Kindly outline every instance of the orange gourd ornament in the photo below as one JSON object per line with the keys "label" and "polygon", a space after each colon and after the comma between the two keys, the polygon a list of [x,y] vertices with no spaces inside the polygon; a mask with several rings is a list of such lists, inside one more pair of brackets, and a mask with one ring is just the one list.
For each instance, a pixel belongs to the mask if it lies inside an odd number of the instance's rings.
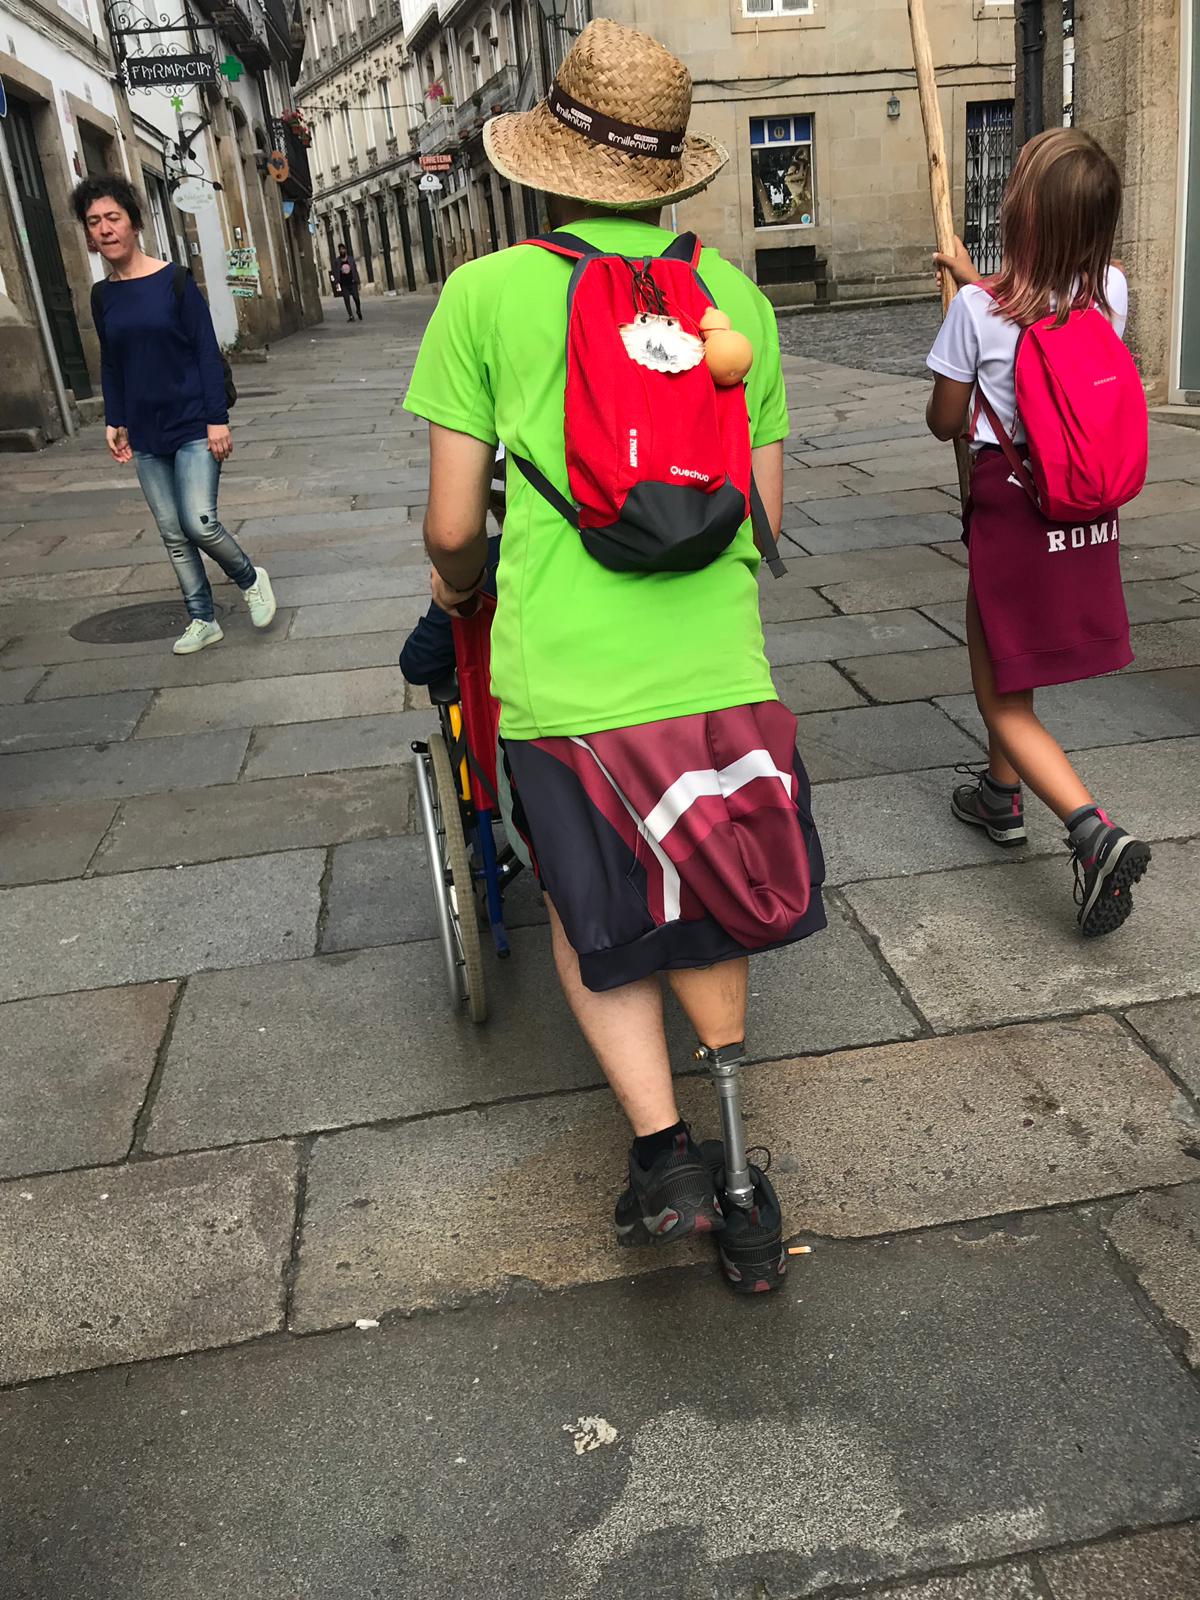
{"label": "orange gourd ornament", "polygon": [[705,360],[714,381],[719,387],[732,387],[742,382],[752,366],[754,355],[751,343],[745,336],[729,328],[717,327],[705,332],[702,321],[701,326],[705,342]]}

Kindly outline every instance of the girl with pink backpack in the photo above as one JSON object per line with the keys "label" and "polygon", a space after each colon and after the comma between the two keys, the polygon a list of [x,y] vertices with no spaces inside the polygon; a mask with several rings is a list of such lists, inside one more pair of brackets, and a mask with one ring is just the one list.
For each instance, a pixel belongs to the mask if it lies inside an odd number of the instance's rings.
{"label": "girl with pink backpack", "polygon": [[970,552],[967,633],[975,697],[989,733],[989,763],[953,792],[952,813],[1003,847],[1024,843],[1023,782],[1063,821],[1074,865],[1079,927],[1086,937],[1120,928],[1132,910],[1131,891],[1150,863],[1150,847],[1110,821],[1034,712],[1034,689],[1118,671],[1133,660],[1119,562],[1119,507],[1140,493],[1147,470],[1148,411],[1136,367],[1122,340],[1128,304],[1128,283],[1111,257],[1121,202],[1121,181],[1113,161],[1091,137],[1073,128],[1038,135],[1023,147],[1007,187],[1001,215],[1003,258],[998,276],[982,281],[959,239],[954,253],[933,258],[961,286],[926,362],[936,377],[926,419],[936,438],[969,437],[974,461],[963,536]]}

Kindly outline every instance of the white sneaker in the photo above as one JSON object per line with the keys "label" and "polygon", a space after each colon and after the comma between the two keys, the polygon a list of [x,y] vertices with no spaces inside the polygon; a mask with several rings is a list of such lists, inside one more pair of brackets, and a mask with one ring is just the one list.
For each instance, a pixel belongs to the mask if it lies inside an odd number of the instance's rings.
{"label": "white sneaker", "polygon": [[269,577],[265,569],[256,568],[256,582],[242,593],[248,605],[253,625],[260,629],[267,627],[276,615],[277,603]]}
{"label": "white sneaker", "polygon": [[176,655],[183,655],[197,652],[223,639],[223,630],[217,622],[193,619],[184,633],[174,644],[173,651]]}

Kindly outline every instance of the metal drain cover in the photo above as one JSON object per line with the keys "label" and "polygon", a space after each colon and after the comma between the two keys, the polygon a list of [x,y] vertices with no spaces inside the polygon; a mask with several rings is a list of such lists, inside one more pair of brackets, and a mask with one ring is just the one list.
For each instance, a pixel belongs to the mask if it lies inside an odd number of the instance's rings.
{"label": "metal drain cover", "polygon": [[[157,640],[177,636],[187,626],[188,616],[182,601],[146,603],[104,611],[79,622],[69,630],[70,636],[80,642],[99,644],[119,644]],[[218,621],[225,613],[227,608],[216,603],[214,610]]]}

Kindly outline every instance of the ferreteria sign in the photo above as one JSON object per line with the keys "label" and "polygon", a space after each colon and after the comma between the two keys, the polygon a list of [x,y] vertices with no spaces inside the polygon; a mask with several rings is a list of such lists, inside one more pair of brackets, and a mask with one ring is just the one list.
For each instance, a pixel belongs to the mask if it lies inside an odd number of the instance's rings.
{"label": "ferreteria sign", "polygon": [[216,69],[211,53],[204,52],[195,54],[165,54],[128,57],[125,64],[130,88],[150,88],[182,84],[215,83]]}

